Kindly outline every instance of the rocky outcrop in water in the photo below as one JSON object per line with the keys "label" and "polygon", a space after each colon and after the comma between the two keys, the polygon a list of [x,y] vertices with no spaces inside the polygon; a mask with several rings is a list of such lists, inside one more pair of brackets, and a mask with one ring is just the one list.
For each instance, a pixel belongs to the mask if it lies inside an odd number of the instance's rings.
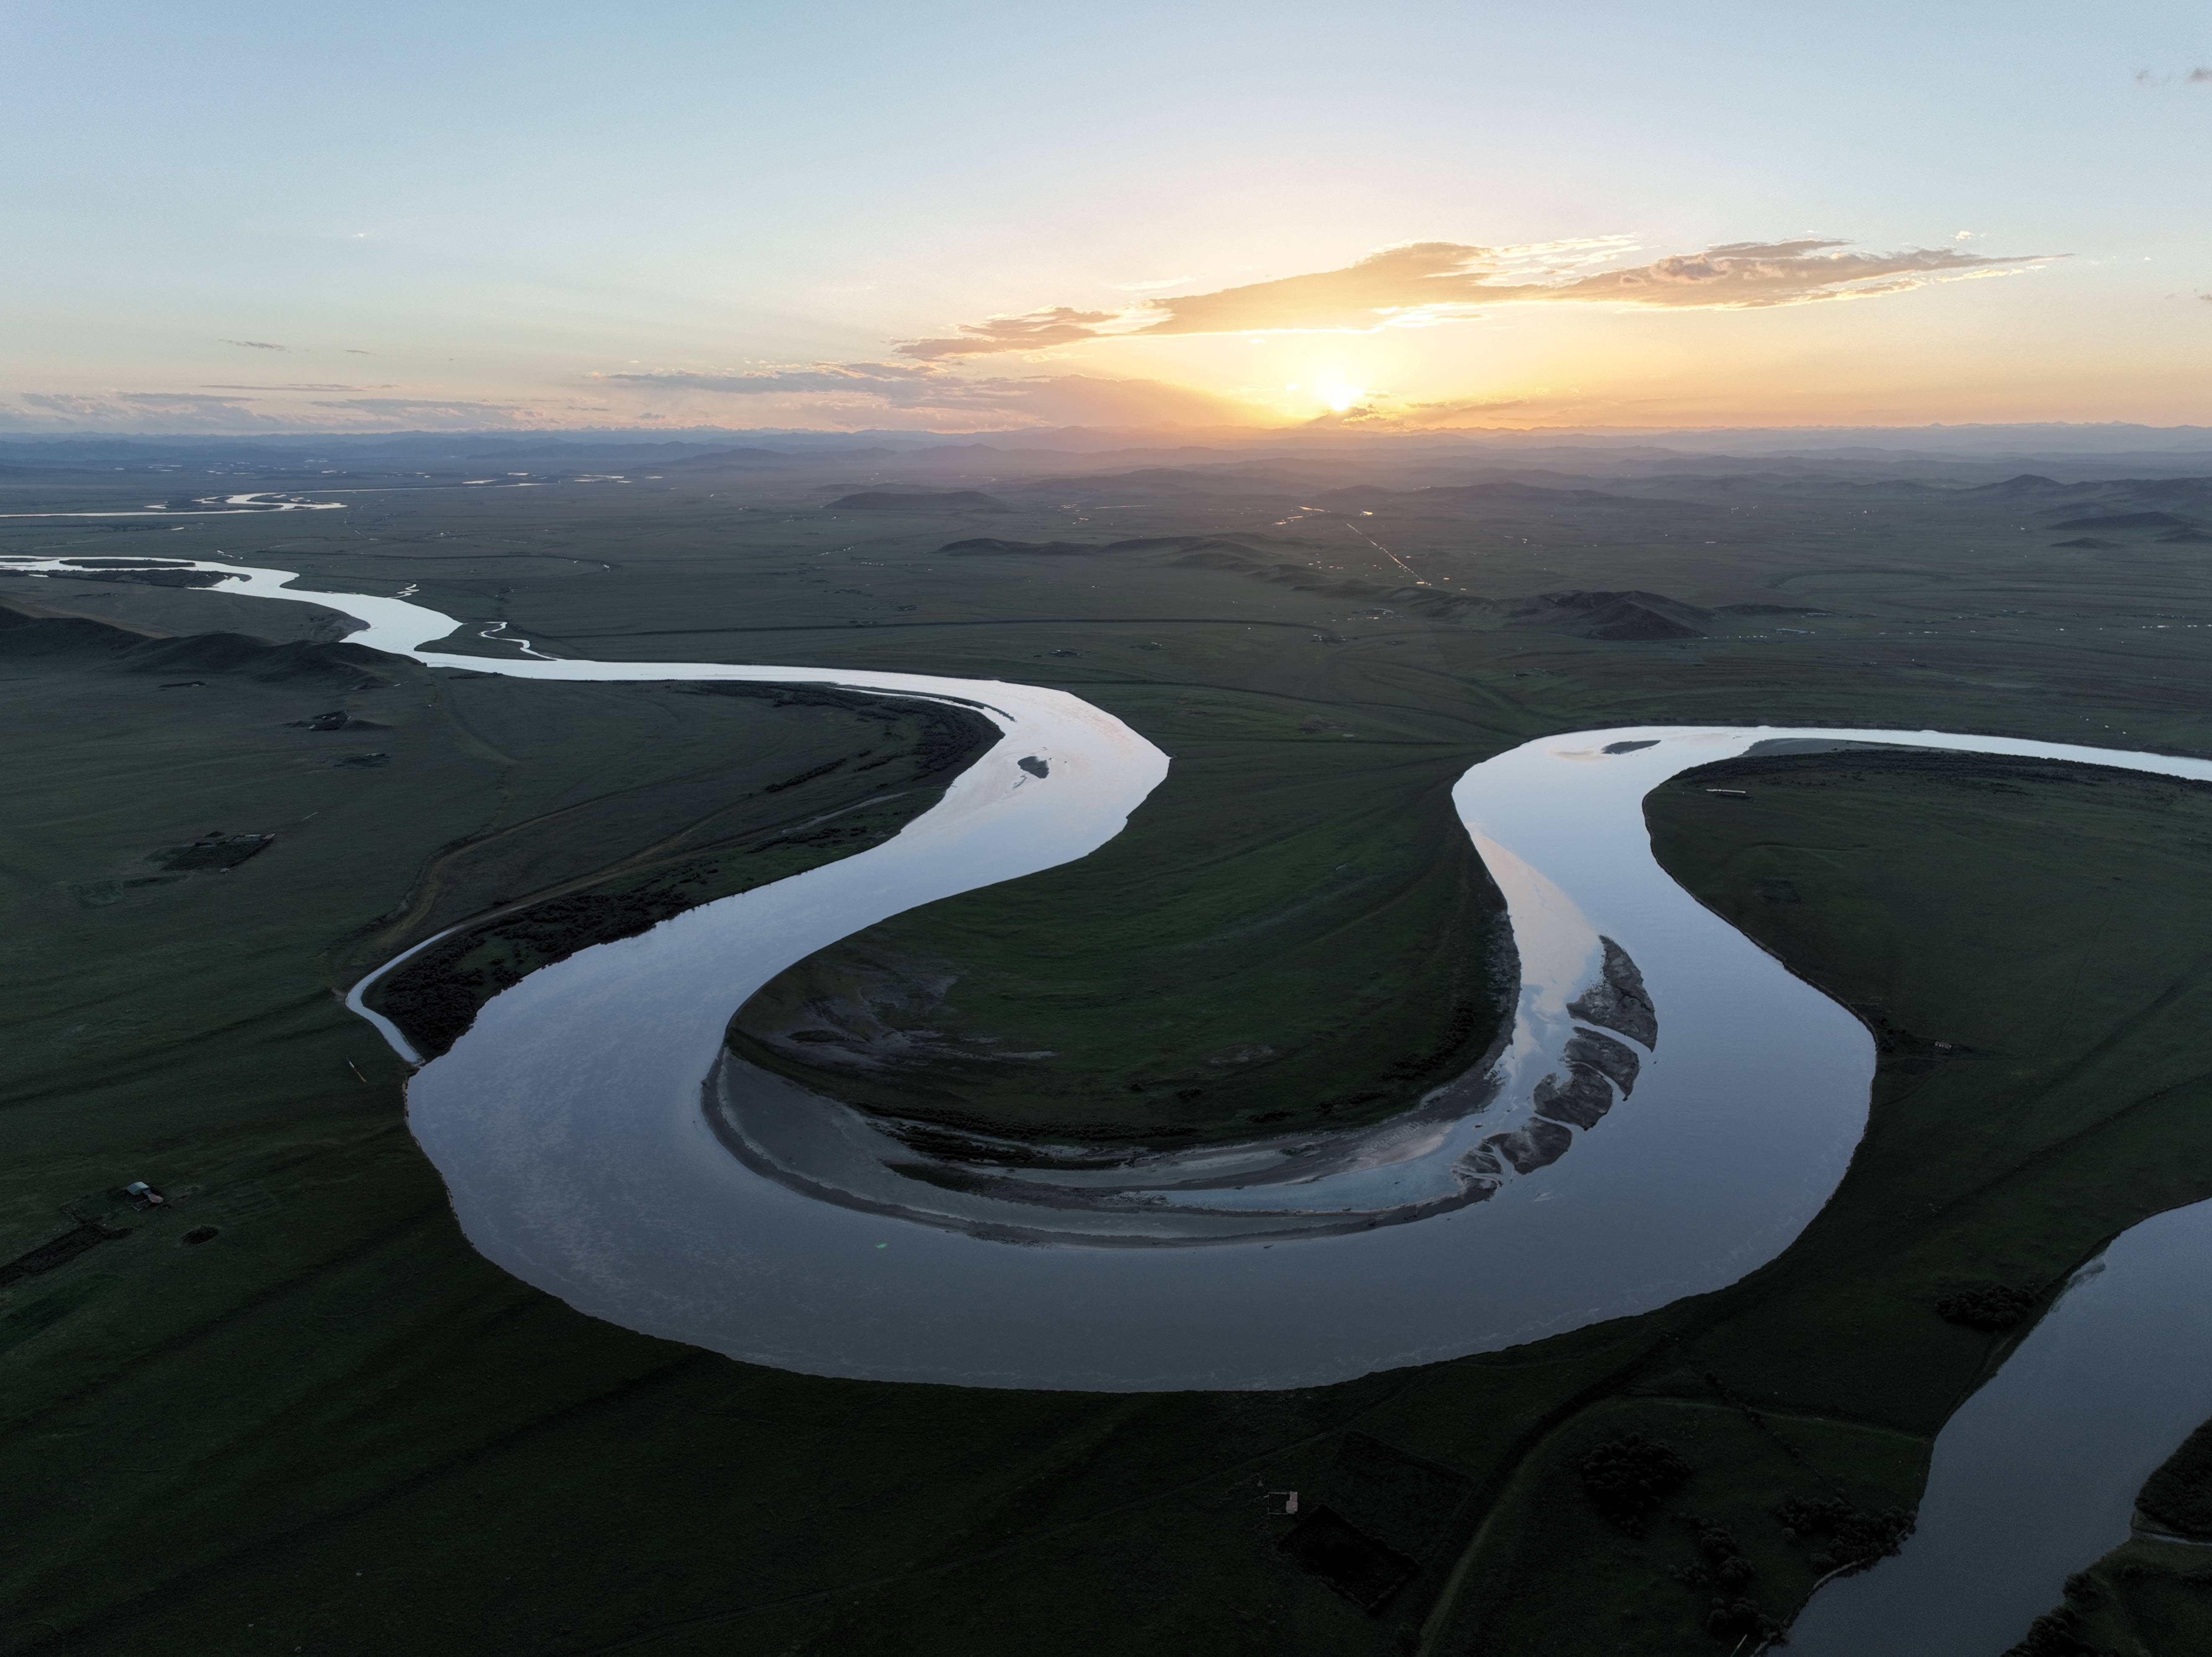
{"label": "rocky outcrop in water", "polygon": [[1626,1044],[1594,1030],[1580,1029],[1564,1049],[1564,1057],[1571,1065],[1591,1068],[1615,1083],[1624,1097],[1632,1093],[1642,1064],[1637,1053]]}
{"label": "rocky outcrop in water", "polygon": [[1612,1090],[1602,1073],[1588,1065],[1570,1065],[1564,1082],[1559,1075],[1548,1077],[1537,1084],[1533,1096],[1536,1113],[1540,1118],[1565,1122],[1584,1130],[1594,1126],[1611,1109],[1613,1101]]}
{"label": "rocky outcrop in water", "polygon": [[1649,1049],[1656,1047],[1658,1028],[1656,1015],[1638,968],[1626,951],[1610,938],[1601,938],[1604,958],[1600,981],[1568,1005],[1568,1011],[1578,1019],[1621,1033]]}
{"label": "rocky outcrop in water", "polygon": [[1493,1136],[1483,1142],[1483,1148],[1504,1157],[1518,1174],[1525,1174],[1559,1160],[1572,1144],[1573,1136],[1568,1128],[1556,1122],[1540,1118],[1515,1132]]}
{"label": "rocky outcrop in water", "polygon": [[[1592,1028],[1578,1027],[1560,1052],[1560,1070],[1538,1081],[1531,1094],[1535,1119],[1516,1132],[1492,1136],[1466,1162],[1470,1174],[1500,1173],[1499,1156],[1522,1174],[1555,1161],[1572,1146],[1571,1129],[1587,1131],[1595,1126],[1621,1099],[1632,1094],[1642,1065],[1638,1054],[1625,1042]],[[1601,938],[1605,956],[1599,980],[1569,1005],[1576,1017],[1616,1029],[1650,1047],[1656,1045],[1656,1017],[1639,972],[1624,950],[1609,938]]]}

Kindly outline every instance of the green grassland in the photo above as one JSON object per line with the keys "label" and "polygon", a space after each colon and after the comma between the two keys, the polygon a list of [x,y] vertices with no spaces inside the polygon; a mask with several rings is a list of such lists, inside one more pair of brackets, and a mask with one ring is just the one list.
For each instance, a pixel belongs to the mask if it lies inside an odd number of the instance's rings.
{"label": "green grassland", "polygon": [[[842,665],[1056,683],[1103,705],[1170,752],[1175,768],[1120,841],[1085,863],[895,920],[800,968],[771,1011],[873,991],[873,1015],[951,1035],[885,1084],[815,1051],[738,1036],[747,1055],[844,1097],[1012,1134],[1165,1142],[1362,1120],[1394,1111],[1480,1057],[1504,1017],[1496,899],[1449,810],[1449,783],[1472,761],[1551,729],[1649,719],[1933,724],[2142,745],[2207,745],[2190,687],[2203,655],[2202,549],[2140,531],[2087,553],[2035,522],[2079,508],[2024,496],[1650,485],[1421,491],[1212,473],[988,482],[998,511],[841,512],[824,505],[875,476],[758,476],[693,461],[615,485],[396,488],[353,496],[349,512],[96,525],[67,531],[90,550],[213,549],[307,570],[312,585],[388,592],[418,583],[423,601],[473,623],[459,648],[506,652],[475,634],[495,621],[560,654]],[[1559,590],[1661,593],[1696,637],[1604,639],[1572,608],[1486,609],[1452,595],[1510,600]],[[1062,550],[945,549],[981,541]]]}
{"label": "green grassland", "polygon": [[[1498,898],[1450,807],[1449,788],[1463,768],[1468,732],[1419,707],[1363,706],[1353,731],[1306,713],[1310,695],[1206,687],[1176,711],[1151,703],[1159,723],[1179,718],[1173,771],[1127,832],[1080,864],[911,911],[809,958],[765,989],[736,1020],[736,1050],[853,1102],[964,1127],[1062,1140],[1179,1142],[1366,1120],[1394,1111],[1470,1066],[1495,1036],[1517,984]],[[880,1027],[930,1031],[926,1057],[902,1061],[867,1038]],[[750,1033],[799,1026],[815,1041],[778,1046]]]}
{"label": "green grassland", "polygon": [[[1978,1283],[2042,1290],[2125,1224],[2212,1192],[2203,1045],[2207,792],[2098,771],[1856,753],[1742,766],[1730,801],[1678,783],[1649,807],[1662,861],[1703,899],[1872,1022],[1886,1043],[1868,1138],[1836,1200],[1781,1260],[1723,1293],[1513,1350],[1301,1393],[1104,1397],[829,1381],[747,1367],[586,1320],[477,1258],[403,1126],[398,1066],[334,992],[395,950],[463,920],[635,891],[800,824],[872,797],[854,762],[782,793],[768,786],[870,749],[918,768],[933,737],[836,704],[465,677],[336,654],[291,610],[249,629],[298,641],[288,664],[185,640],[167,648],[210,665],[142,674],[107,642],[0,657],[16,776],[5,822],[9,1157],[0,1186],[11,1259],[69,1229],[61,1204],[130,1234],[0,1288],[0,1650],[962,1653],[1728,1652],[1705,1626],[1717,1593],[1783,1618],[1831,1561],[1913,1502],[1934,1432],[2014,1338],[1945,1322],[1935,1300]],[[988,514],[827,513],[815,479],[760,483],[701,467],[626,486],[395,490],[337,513],[9,528],[0,551],[235,555],[301,570],[331,591],[398,592],[562,654],[905,669],[1060,685],[1111,710],[1171,754],[1170,778],[1099,857],[901,918],[899,946],[975,984],[975,1028],[1082,1055],[1037,1119],[1129,1133],[1245,1132],[1258,1112],[1414,1084],[1389,1071],[1455,1039],[1452,983],[1495,945],[1493,911],[1443,795],[1466,765],[1546,731],[1659,720],[1911,725],[2212,750],[2200,696],[2212,607],[2201,551],[2139,537],[2118,551],[2064,550],[2015,504],[1706,499],[1687,513],[1551,499],[1352,504],[1322,521],[1309,489],[1246,481],[1228,492],[989,489],[1015,510]],[[1302,1563],[1278,1490],[1330,1509],[1411,1573],[1371,1611]],[[1579,1464],[1632,1432],[1670,1444],[1691,1469],[1632,1537],[1591,1505]],[[222,597],[107,584],[1,582],[0,601],[173,634]],[[1453,604],[1570,588],[1661,593],[1697,637],[1590,639],[1583,611]],[[1326,1087],[1127,1092],[1245,1046],[1297,1053]],[[168,872],[147,859],[216,830],[278,838],[228,871]],[[1090,555],[939,550],[977,536],[1012,542],[1182,540]],[[149,1217],[106,1195],[132,1177],[191,1194]],[[1772,1511],[1787,1500],[1839,1505],[1791,1540]],[[382,728],[309,731],[288,723],[337,708]],[[1024,1100],[985,1090],[958,1106],[1011,1119]]]}

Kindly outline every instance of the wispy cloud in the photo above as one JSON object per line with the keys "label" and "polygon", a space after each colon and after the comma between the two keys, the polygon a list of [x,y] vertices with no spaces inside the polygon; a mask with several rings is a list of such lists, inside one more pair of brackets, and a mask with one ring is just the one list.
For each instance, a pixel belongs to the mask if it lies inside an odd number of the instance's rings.
{"label": "wispy cloud", "polygon": [[248,407],[250,399],[202,393],[132,391],[94,394],[22,392],[20,400],[46,422],[66,428],[141,428],[149,421],[160,421],[164,430],[216,433],[270,429],[279,423]]}
{"label": "wispy cloud", "polygon": [[1784,243],[1722,245],[1698,254],[1670,257],[1627,270],[1595,273],[1557,288],[1522,291],[1523,298],[1570,300],[1607,300],[1666,307],[1759,308],[1895,294],[1960,276],[2008,273],[2053,258],[2050,255],[1984,256],[1954,248],[1913,249],[1883,255],[1842,251],[1846,244],[1826,238]]}
{"label": "wispy cloud", "polygon": [[283,352],[290,349],[287,346],[280,343],[260,341],[223,338],[221,343],[245,349]]}
{"label": "wispy cloud", "polygon": [[596,374],[595,380],[642,393],[799,397],[866,414],[886,411],[969,422],[1121,426],[1146,424],[1214,425],[1246,422],[1250,411],[1228,399],[1194,388],[1155,380],[1069,374],[985,378],[961,375],[933,364],[885,363],[794,365],[725,372],[692,369],[665,369]]}
{"label": "wispy cloud", "polygon": [[994,317],[976,325],[960,325],[957,336],[908,342],[898,348],[902,355],[924,361],[1014,350],[1036,350],[1097,337],[1100,325],[1121,321],[1123,313],[1080,310],[1062,305],[1016,315]]}
{"label": "wispy cloud", "polygon": [[763,369],[725,371],[674,369],[593,374],[592,379],[611,384],[700,391],[742,395],[781,395],[842,391],[890,396],[891,388],[927,382],[933,385],[944,379],[940,370],[921,365],[864,363],[781,366]]}
{"label": "wispy cloud", "polygon": [[209,385],[202,387],[204,391],[240,392],[244,391],[305,392],[352,392],[396,389],[396,385],[362,386],[339,384],[289,383],[278,385]]}
{"label": "wispy cloud", "polygon": [[174,405],[234,405],[247,400],[229,395],[212,395],[202,392],[117,392],[112,394],[114,400],[127,404],[152,406]]}
{"label": "wispy cloud", "polygon": [[66,393],[21,392],[21,400],[35,408],[68,415],[92,416],[142,406],[172,404],[185,408],[208,404],[235,406],[240,399],[188,393],[112,393],[102,396]]}
{"label": "wispy cloud", "polygon": [[446,413],[494,413],[503,417],[529,411],[514,404],[470,400],[419,398],[353,397],[332,401],[315,401],[312,407],[329,409],[340,409],[381,414]]}
{"label": "wispy cloud", "polygon": [[568,423],[587,410],[566,402],[506,403],[426,398],[270,398],[220,387],[198,391],[111,391],[94,393],[19,392],[20,404],[43,425],[72,430],[191,432],[215,434],[314,430],[410,428],[477,430]]}
{"label": "wispy cloud", "polygon": [[[1754,309],[1897,294],[1937,281],[2013,272],[2044,256],[1983,256],[1958,246],[1871,254],[1831,238],[1732,244],[1633,264],[1633,240],[1615,234],[1498,247],[1430,241],[1386,247],[1344,268],[1194,294],[1144,297],[1115,312],[1058,305],[958,325],[955,333],[897,344],[894,361],[775,365],[731,369],[651,368],[592,375],[598,382],[635,392],[803,398],[835,407],[1017,421],[1049,419],[1074,423],[1220,423],[1250,418],[1251,411],[1230,399],[1161,381],[1065,374],[987,377],[960,372],[968,360],[1006,353],[1033,353],[1109,338],[1313,331],[1363,331],[1446,324],[1501,305],[1578,303],[1652,309]],[[1453,403],[1425,409],[1363,410],[1361,417],[1449,424],[1478,411],[1478,405]]]}
{"label": "wispy cloud", "polygon": [[1967,275],[2012,272],[2052,257],[1979,255],[1955,247],[1865,253],[1832,238],[1726,244],[1619,268],[1603,269],[1633,251],[1629,238],[1613,236],[1502,248],[1428,240],[1379,250],[1346,267],[1201,293],[1148,299],[1110,314],[1054,307],[963,325],[954,336],[906,342],[897,354],[922,361],[1044,349],[1102,338],[1285,331],[1368,331],[1462,319],[1491,306],[1544,303],[1600,303],[1650,308],[1753,309],[1891,294]]}

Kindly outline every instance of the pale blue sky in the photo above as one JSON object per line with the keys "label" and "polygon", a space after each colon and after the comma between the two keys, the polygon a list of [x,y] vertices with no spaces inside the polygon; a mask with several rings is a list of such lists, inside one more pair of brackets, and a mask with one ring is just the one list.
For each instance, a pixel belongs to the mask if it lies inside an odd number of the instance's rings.
{"label": "pale blue sky", "polygon": [[[0,334],[0,428],[195,428],[667,422],[971,426],[1082,418],[1304,417],[1340,386],[1381,410],[1466,403],[1504,423],[2045,418],[2212,422],[2212,12],[2177,3],[1755,3],[937,5],[162,4],[17,0],[7,9],[0,146],[11,232]],[[1810,236],[1839,238],[1869,253],[1929,247],[2065,260],[1844,303],[1662,313],[1605,306],[1516,305],[1422,329],[1097,341],[952,365],[924,388],[773,391],[734,378],[793,365],[894,362],[893,343],[1047,307],[1115,313],[1152,294],[1188,294],[1342,267],[1410,240],[1486,247],[1623,236],[1614,264]]]}

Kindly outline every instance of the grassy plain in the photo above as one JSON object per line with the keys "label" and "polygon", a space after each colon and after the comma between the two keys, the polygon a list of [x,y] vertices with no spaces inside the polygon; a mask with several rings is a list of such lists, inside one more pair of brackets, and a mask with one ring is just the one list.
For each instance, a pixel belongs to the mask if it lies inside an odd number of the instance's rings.
{"label": "grassy plain", "polygon": [[[498,902],[574,886],[701,822],[728,836],[850,803],[850,764],[765,817],[761,789],[878,740],[851,713],[635,687],[526,685],[376,666],[389,691],[193,671],[208,686],[162,692],[103,656],[6,659],[15,791],[8,819],[9,1159],[0,1217],[23,1250],[69,1226],[57,1209],[141,1176],[193,1195],[56,1269],[0,1289],[2,1649],[377,1652],[1434,1653],[1719,1652],[1694,1517],[1725,1528],[1751,1571],[1738,1596],[1784,1616],[1818,1575],[1819,1535],[1786,1541],[1771,1510],[1785,1498],[1909,1508],[1934,1431],[2010,1340],[1938,1319],[1936,1297],[1978,1281],[2041,1288],[2134,1218],[2212,1192],[2202,1041],[2212,808],[2198,791],[2104,774],[1856,756],[1755,767],[1741,802],[1674,788],[1650,807],[1662,859],[1705,901],[1890,1032],[1869,1136],[1838,1199],[1783,1259],[1723,1293],[1521,1349],[1305,1393],[1102,1397],[833,1382],[745,1367],[592,1321],[501,1275],[469,1251],[401,1122],[398,1067],[331,994],[367,962]],[[1003,985],[1030,972],[1160,1013],[1112,1029],[1000,998],[991,1018],[1060,1017],[1116,1075],[1308,1037],[1352,1091],[1359,1030],[1375,1076],[1450,1031],[1434,986],[1485,947],[1480,883],[1468,879],[1440,792],[1466,764],[1546,731],[1662,720],[1928,725],[2212,750],[2201,698],[2212,603],[2200,552],[2137,536],[2118,552],[2068,551],[2016,498],[1878,500],[1718,489],[1672,507],[1528,495],[1316,505],[1310,483],[1247,477],[988,488],[1013,513],[828,513],[817,502],[881,477],[758,479],[698,467],[625,485],[395,489],[340,513],[12,527],[0,551],[234,553],[347,590],[398,592],[565,654],[900,667],[1061,685],[1114,711],[1170,752],[1175,770],[1108,855],[907,918],[912,945]],[[1281,1489],[1329,1507],[1418,1569],[1370,1614],[1284,1551]],[[1693,639],[1591,640],[1568,615],[1427,604],[1429,593],[1644,589],[1710,614]],[[1692,1471],[1637,1539],[1598,1518],[1576,1472],[1588,1449],[1636,1431],[1674,1444]],[[181,632],[201,594],[5,581],[0,599]],[[231,872],[131,889],[148,853],[218,828],[280,837]],[[1251,555],[1208,566],[1183,545],[1085,555],[940,553],[974,536],[1032,542],[1226,535]],[[1219,1126],[1246,1104],[1212,1096],[1120,1119],[1124,1131]],[[344,704],[385,730],[308,733],[286,723]],[[1370,939],[1346,917],[1395,892],[1406,915]],[[1456,903],[1457,952],[1421,906]],[[40,484],[80,509],[107,483]],[[356,744],[389,765],[334,766]]]}

